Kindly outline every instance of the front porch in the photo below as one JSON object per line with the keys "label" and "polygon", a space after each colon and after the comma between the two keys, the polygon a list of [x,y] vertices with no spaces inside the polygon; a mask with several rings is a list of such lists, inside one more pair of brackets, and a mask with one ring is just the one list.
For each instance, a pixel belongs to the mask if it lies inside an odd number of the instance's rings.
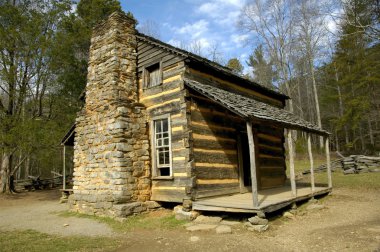
{"label": "front porch", "polygon": [[314,193],[310,186],[306,186],[298,185],[296,191],[296,197],[292,196],[291,185],[276,188],[261,190],[258,191],[258,205],[254,206],[253,200],[251,192],[247,193],[241,193],[230,195],[200,199],[193,202],[193,210],[208,211],[238,212],[241,213],[260,213],[258,212],[269,213],[278,210],[297,202],[312,198],[315,196],[323,195],[331,192],[331,188],[327,187],[314,187]]}

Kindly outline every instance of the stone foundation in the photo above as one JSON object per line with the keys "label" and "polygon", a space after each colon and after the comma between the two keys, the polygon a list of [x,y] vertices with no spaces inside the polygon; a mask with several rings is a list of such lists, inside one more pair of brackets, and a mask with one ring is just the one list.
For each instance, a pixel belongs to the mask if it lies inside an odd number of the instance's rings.
{"label": "stone foundation", "polygon": [[91,43],[85,106],[79,114],[76,121],[74,155],[74,194],[70,196],[69,203],[72,210],[88,214],[121,217],[146,210],[154,203],[143,203],[150,199],[151,176],[150,171],[150,155],[146,109],[137,103],[137,82],[136,77],[137,47],[135,21],[122,13],[114,13],[109,18],[94,29]]}

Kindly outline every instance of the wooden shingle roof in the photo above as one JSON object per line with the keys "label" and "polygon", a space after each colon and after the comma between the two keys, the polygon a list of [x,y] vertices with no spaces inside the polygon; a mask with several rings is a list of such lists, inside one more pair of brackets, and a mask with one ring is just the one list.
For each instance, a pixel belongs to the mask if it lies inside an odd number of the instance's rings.
{"label": "wooden shingle roof", "polygon": [[269,121],[287,128],[301,130],[322,135],[328,135],[329,133],[316,125],[306,121],[283,109],[281,109],[240,94],[222,89],[211,85],[205,84],[189,79],[185,79],[185,84],[192,89],[212,100],[218,103],[232,112],[248,120],[255,121]]}

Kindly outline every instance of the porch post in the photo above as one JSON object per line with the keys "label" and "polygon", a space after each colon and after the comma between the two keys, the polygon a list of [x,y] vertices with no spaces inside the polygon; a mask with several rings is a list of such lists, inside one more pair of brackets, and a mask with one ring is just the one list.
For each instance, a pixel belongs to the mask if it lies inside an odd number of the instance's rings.
{"label": "porch post", "polygon": [[329,139],[328,135],[325,139],[325,143],[326,157],[326,161],[328,180],[328,187],[331,188],[332,188],[332,176],[331,171],[330,156],[329,143]]}
{"label": "porch post", "polygon": [[251,180],[252,188],[253,206],[257,208],[259,204],[258,199],[257,181],[256,172],[256,156],[254,142],[252,126],[252,122],[247,121],[246,125],[247,129],[247,133],[249,146],[250,164]]}
{"label": "porch post", "polygon": [[311,188],[312,194],[314,197],[315,187],[314,170],[313,157],[312,152],[311,139],[311,135],[309,132],[307,135],[308,149],[308,151],[310,163],[310,170]]}
{"label": "porch post", "polygon": [[294,161],[294,152],[292,138],[292,131],[291,129],[287,129],[287,135],[288,145],[289,157],[290,173],[290,177],[291,187],[292,197],[297,197],[296,184],[295,180]]}
{"label": "porch post", "polygon": [[63,177],[63,190],[67,189],[66,188],[66,166],[65,161],[66,145],[63,145],[63,173],[62,171]]}

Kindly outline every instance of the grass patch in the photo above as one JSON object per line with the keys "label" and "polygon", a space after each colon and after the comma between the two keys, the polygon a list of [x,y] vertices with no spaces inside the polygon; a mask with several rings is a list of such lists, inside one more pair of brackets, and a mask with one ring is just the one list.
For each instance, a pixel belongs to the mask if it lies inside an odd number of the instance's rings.
{"label": "grass patch", "polygon": [[[362,189],[375,190],[380,190],[380,172],[372,173],[365,173],[344,175],[343,170],[339,169],[332,173],[332,178],[333,188],[340,188],[357,189],[364,190]],[[305,159],[295,160],[295,171],[297,175],[304,171],[310,168],[309,160]],[[315,184],[323,184],[327,185],[327,174],[324,170],[324,172],[315,172]],[[314,168],[326,163],[325,159],[318,158],[314,160]],[[310,175],[304,175],[301,181],[306,183],[310,183]],[[287,169],[287,175],[289,178],[289,169]]]}
{"label": "grass patch", "polygon": [[46,251],[52,252],[81,251],[98,251],[113,250],[120,246],[120,241],[111,238],[97,237],[96,238],[90,237],[76,236],[64,237],[46,234],[31,230],[27,230],[25,231],[0,231],[0,242],[1,246],[0,250],[4,252],[19,251],[37,252]]}
{"label": "grass patch", "polygon": [[70,217],[89,218],[108,225],[116,232],[125,232],[132,231],[138,229],[163,230],[162,229],[170,230],[168,229],[174,229],[186,223],[185,221],[176,220],[174,216],[171,211],[164,210],[157,211],[148,213],[144,213],[127,217],[124,221],[119,221],[109,217],[104,217],[94,216],[83,214],[71,212],[65,212],[59,213],[60,216],[65,217]]}
{"label": "grass patch", "polygon": [[[332,173],[332,178],[333,188],[340,188],[357,189],[364,190],[362,189],[375,190],[380,190],[380,173],[364,173],[356,174],[344,175],[342,171],[337,171]],[[315,173],[315,180],[322,183],[327,183],[327,175],[324,171],[323,173]]]}

